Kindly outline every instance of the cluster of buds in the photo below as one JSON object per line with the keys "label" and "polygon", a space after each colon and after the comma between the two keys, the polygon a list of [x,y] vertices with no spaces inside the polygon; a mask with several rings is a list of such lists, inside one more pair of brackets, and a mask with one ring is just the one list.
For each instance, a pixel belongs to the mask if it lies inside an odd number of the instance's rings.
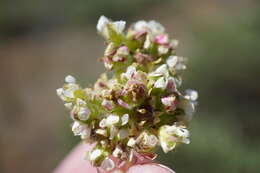
{"label": "cluster of buds", "polygon": [[105,67],[108,71],[112,71],[112,77],[108,77],[106,73],[102,74],[92,88],[83,88],[77,83],[75,78],[68,75],[65,79],[66,84],[61,88],[57,89],[57,93],[64,102],[65,107],[71,111],[70,115],[74,122],[72,126],[73,133],[89,143],[95,143],[95,147],[87,153],[88,160],[95,166],[100,166],[107,170],[112,170],[116,166],[111,157],[116,158],[121,161],[131,162],[134,158],[136,153],[153,158],[155,157],[155,149],[160,145],[165,153],[170,151],[180,144],[189,144],[189,133],[187,127],[194,111],[198,95],[196,91],[192,90],[187,90],[183,94],[178,90],[182,82],[180,75],[182,71],[186,69],[185,63],[186,59],[176,55],[176,49],[178,41],[170,38],[161,24],[155,21],[139,21],[130,26],[126,33],[125,30],[125,21],[119,21],[113,22],[102,15],[98,22],[97,27],[98,33],[102,35],[106,40],[107,47],[102,58]]}

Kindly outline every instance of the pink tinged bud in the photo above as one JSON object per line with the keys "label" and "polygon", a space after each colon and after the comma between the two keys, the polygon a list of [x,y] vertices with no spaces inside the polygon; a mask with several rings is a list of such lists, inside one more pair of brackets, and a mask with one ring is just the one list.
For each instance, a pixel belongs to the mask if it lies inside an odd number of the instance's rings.
{"label": "pink tinged bud", "polygon": [[166,34],[159,34],[161,35],[157,35],[155,38],[155,42],[159,44],[167,44],[169,42],[168,37]]}
{"label": "pink tinged bud", "polygon": [[126,58],[121,56],[116,55],[111,59],[115,62],[122,62],[126,61]]}
{"label": "pink tinged bud", "polygon": [[136,67],[132,66],[130,66],[128,67],[126,72],[122,74],[122,77],[124,77],[128,79],[129,79],[133,78],[136,72]]}
{"label": "pink tinged bud", "polygon": [[177,90],[175,80],[173,77],[169,77],[168,80],[167,85],[167,89],[169,92],[173,92]]}
{"label": "pink tinged bud", "polygon": [[161,98],[161,101],[167,110],[171,110],[175,109],[177,104],[177,100],[175,96],[171,95],[172,96],[168,96]]}
{"label": "pink tinged bud", "polygon": [[118,99],[117,101],[119,105],[127,109],[131,109],[130,108],[129,104],[128,104],[121,99]]}
{"label": "pink tinged bud", "polygon": [[127,46],[122,46],[118,48],[117,53],[118,54],[124,56],[125,56],[129,55],[129,51]]}
{"label": "pink tinged bud", "polygon": [[106,100],[106,99],[102,101],[102,106],[106,108],[108,110],[112,110],[114,106],[113,105],[113,101],[109,100]]}

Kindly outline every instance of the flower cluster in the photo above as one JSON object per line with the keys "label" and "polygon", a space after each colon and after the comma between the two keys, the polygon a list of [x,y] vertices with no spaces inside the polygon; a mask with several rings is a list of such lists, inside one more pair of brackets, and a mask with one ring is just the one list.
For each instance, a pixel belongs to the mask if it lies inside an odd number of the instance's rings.
{"label": "flower cluster", "polygon": [[95,147],[86,156],[92,164],[96,166],[101,166],[108,171],[115,167],[115,163],[110,158],[115,157],[122,161],[132,161],[136,153],[143,155],[155,156],[154,151],[160,145],[164,152],[172,151],[177,145],[182,143],[189,144],[189,133],[187,126],[191,118],[194,111],[198,95],[196,91],[192,90],[187,90],[183,94],[178,90],[182,82],[180,75],[182,71],[186,69],[185,58],[176,55],[176,49],[178,41],[170,38],[161,24],[155,21],[139,21],[130,26],[126,33],[124,32],[126,23],[123,20],[114,22],[101,15],[97,25],[97,30],[106,40],[107,45],[102,60],[106,69],[112,72],[112,77],[108,77],[106,73],[102,74],[92,88],[83,88],[77,83],[75,78],[71,76],[66,76],[64,87],[57,89],[57,93],[64,102],[65,107],[69,109],[71,117],[74,122],[72,126],[72,130],[74,134],[79,136],[84,140],[91,143],[96,143]]}

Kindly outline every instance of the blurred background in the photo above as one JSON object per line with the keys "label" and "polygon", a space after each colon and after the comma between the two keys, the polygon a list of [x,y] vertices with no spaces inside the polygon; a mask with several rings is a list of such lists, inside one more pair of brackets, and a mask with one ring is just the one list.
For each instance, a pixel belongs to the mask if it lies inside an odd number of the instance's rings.
{"label": "blurred background", "polygon": [[158,160],[162,163],[172,168],[178,173],[217,173],[221,172],[238,173],[259,173],[260,169],[260,107],[260,81],[259,77],[260,71],[260,4],[259,0],[192,0],[188,1],[174,0],[133,0],[129,1],[117,0],[99,0],[93,1],[81,0],[73,1],[65,0],[61,1],[47,0],[38,1],[22,0],[2,0],[0,4],[0,95],[0,173],[24,173],[33,172],[42,173],[51,172],[72,148],[79,142],[78,138],[73,136],[70,127],[70,118],[61,101],[56,95],[56,89],[62,85],[64,78],[68,73],[78,78],[83,86],[89,86],[104,70],[103,65],[96,60],[103,55],[104,47],[104,40],[96,34],[95,25],[100,15],[104,15],[115,20],[126,20],[128,24],[141,19],[149,20],[153,19],[157,20],[165,26],[172,37],[180,40],[178,55],[189,57],[188,69],[184,76],[184,87],[197,89],[200,95],[198,110],[191,124],[191,144],[182,146],[175,151],[167,155],[161,154]]}

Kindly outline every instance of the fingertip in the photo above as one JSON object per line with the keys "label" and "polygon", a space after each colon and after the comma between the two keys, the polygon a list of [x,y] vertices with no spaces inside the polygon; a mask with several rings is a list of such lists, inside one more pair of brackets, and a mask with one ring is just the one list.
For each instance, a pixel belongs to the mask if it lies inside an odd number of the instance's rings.
{"label": "fingertip", "polygon": [[127,172],[128,173],[175,173],[174,171],[167,167],[163,165],[152,163],[148,163],[150,164],[136,165],[132,166]]}
{"label": "fingertip", "polygon": [[84,144],[82,143],[72,150],[71,152],[61,163],[53,172],[54,173],[84,173],[88,172],[95,173],[97,172],[96,168],[92,166],[89,162],[83,159],[84,157],[84,153],[89,150],[94,146],[92,145]]}

